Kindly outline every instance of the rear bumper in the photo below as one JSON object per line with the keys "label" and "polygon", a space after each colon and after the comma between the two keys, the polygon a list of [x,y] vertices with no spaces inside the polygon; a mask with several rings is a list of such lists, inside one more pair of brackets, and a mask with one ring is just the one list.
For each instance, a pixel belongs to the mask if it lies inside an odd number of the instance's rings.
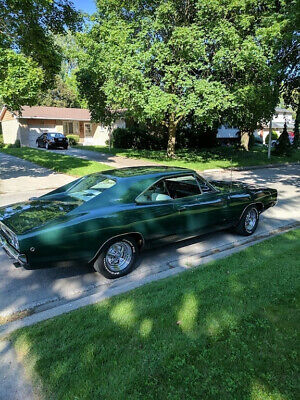
{"label": "rear bumper", "polygon": [[51,149],[58,148],[64,148],[68,147],[68,142],[62,141],[60,142],[49,142],[48,144],[49,148],[53,148]]}
{"label": "rear bumper", "polygon": [[4,237],[0,235],[0,245],[4,250],[8,256],[13,262],[17,262],[18,263],[22,266],[27,266],[27,258],[25,254],[22,254],[20,253],[10,245]]}

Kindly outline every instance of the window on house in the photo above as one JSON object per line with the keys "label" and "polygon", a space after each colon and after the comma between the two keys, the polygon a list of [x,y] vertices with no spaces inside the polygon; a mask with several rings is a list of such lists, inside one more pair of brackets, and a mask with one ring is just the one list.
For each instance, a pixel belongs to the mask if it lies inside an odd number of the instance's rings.
{"label": "window on house", "polygon": [[65,135],[72,134],[74,134],[74,123],[72,122],[64,122],[63,125],[63,131]]}
{"label": "window on house", "polygon": [[68,125],[68,134],[73,134],[73,122],[69,122]]}
{"label": "window on house", "polygon": [[85,123],[84,126],[84,132],[85,136],[92,136],[92,128],[90,123]]}

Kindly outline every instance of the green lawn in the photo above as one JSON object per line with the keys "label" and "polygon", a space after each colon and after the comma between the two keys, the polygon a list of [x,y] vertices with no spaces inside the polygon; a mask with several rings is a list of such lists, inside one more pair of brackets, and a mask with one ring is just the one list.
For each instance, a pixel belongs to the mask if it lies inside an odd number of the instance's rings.
{"label": "green lawn", "polygon": [[176,158],[171,160],[166,157],[166,151],[160,151],[138,150],[117,149],[100,146],[83,146],[84,149],[107,153],[111,153],[118,156],[123,156],[133,158],[140,158],[149,161],[167,165],[190,168],[201,171],[207,169],[237,167],[263,165],[274,163],[293,162],[300,161],[300,150],[294,151],[290,157],[284,157],[272,156],[270,160],[267,157],[267,149],[259,146],[255,146],[254,149],[248,152],[230,147],[219,147],[211,149],[192,151],[194,150],[178,150],[176,153]]}
{"label": "green lawn", "polygon": [[18,356],[23,359],[27,369],[41,386],[46,399],[66,400],[84,399],[123,400],[159,399],[186,400],[190,399],[273,400],[290,400],[299,398],[299,333],[300,329],[299,306],[299,289],[300,229],[270,239],[224,259],[213,262],[200,269],[192,269],[175,277],[162,280],[105,301],[15,332],[12,337]]}
{"label": "green lawn", "polygon": [[51,169],[57,172],[63,173],[78,177],[86,175],[91,173],[104,171],[112,168],[104,164],[99,163],[94,161],[85,160],[70,156],[66,156],[62,154],[53,153],[41,150],[25,147],[20,148],[1,148],[0,151],[32,162],[44,167]]}

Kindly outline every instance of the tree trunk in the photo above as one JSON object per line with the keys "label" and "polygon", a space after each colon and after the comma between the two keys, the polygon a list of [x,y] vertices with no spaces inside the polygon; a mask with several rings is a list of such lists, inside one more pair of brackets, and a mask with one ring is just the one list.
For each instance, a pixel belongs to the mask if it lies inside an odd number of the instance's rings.
{"label": "tree trunk", "polygon": [[296,149],[299,147],[300,143],[299,125],[300,121],[300,103],[299,101],[297,108],[296,116],[295,120],[294,131],[294,142],[293,144]]}
{"label": "tree trunk", "polygon": [[249,151],[249,142],[250,136],[248,132],[241,132],[241,142],[242,148],[243,146],[246,151]]}
{"label": "tree trunk", "polygon": [[168,130],[169,136],[168,140],[167,153],[167,157],[172,158],[176,157],[175,156],[175,152],[176,136],[176,129],[177,127],[173,118],[170,118],[168,126]]}

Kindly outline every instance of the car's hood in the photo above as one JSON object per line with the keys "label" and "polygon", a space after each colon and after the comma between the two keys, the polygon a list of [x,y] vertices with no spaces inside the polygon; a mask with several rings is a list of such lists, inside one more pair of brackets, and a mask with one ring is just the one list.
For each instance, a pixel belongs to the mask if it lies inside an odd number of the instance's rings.
{"label": "car's hood", "polygon": [[17,234],[22,234],[47,223],[70,212],[82,203],[79,201],[63,201],[49,200],[51,201],[37,199],[33,201],[18,203],[0,208],[0,220],[14,232]]}

